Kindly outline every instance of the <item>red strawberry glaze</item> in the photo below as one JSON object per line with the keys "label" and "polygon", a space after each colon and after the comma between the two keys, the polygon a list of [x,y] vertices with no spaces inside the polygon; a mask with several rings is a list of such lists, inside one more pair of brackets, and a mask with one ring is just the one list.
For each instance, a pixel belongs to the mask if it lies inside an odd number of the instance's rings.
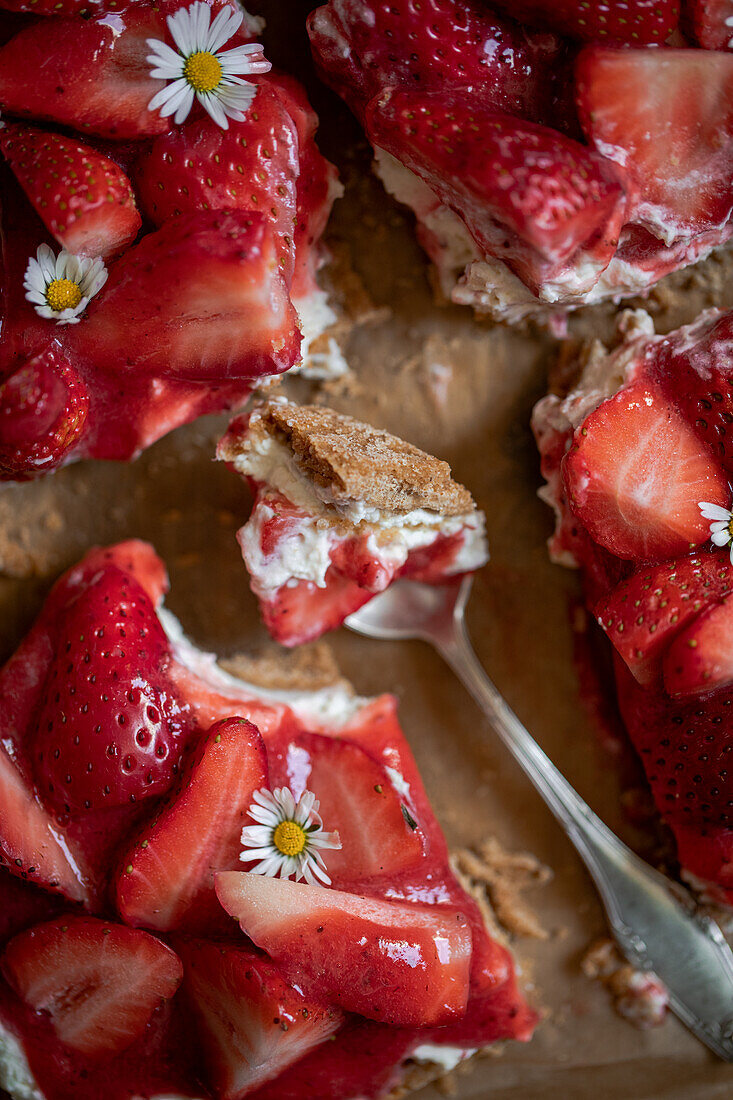
{"label": "red strawberry glaze", "polygon": [[[0,176],[2,184],[0,381],[24,370],[35,355],[49,361],[61,356],[80,384],[69,396],[69,421],[81,426],[73,436],[64,428],[48,440],[42,415],[25,414],[23,436],[13,440],[12,458],[0,463],[0,480],[32,478],[80,457],[129,460],[170,430],[205,414],[243,406],[256,378],[278,374],[296,365],[302,352],[298,310],[324,317],[325,298],[315,279],[325,255],[319,241],[338,190],[335,169],[321,155],[314,141],[317,119],[298,83],[282,73],[256,77],[258,92],[245,120],[220,131],[197,104],[183,126],[173,126],[146,106],[161,85],[149,77],[147,37],[167,38],[165,17],[187,6],[180,0],[167,0],[161,5],[135,0],[121,7],[65,1],[50,20],[0,11],[0,107],[8,124]],[[40,244],[72,246],[107,257],[109,278],[75,325],[61,326],[38,315],[23,291],[24,270]],[[209,165],[221,141],[230,150],[247,148],[246,165],[229,155],[235,180],[254,174],[259,184],[213,204],[206,193]],[[229,46],[256,38],[257,23],[248,16]],[[4,404],[0,390],[0,412],[14,410],[12,387]],[[84,177],[95,181],[82,195],[76,183]],[[158,213],[150,190],[167,199]],[[63,172],[52,172],[56,152],[62,157]],[[214,13],[228,6],[227,0],[211,0]],[[164,173],[174,166],[175,187]],[[190,195],[184,204],[172,192]],[[190,155],[199,144],[203,159]],[[58,123],[71,132],[56,133]]]}
{"label": "red strawberry glaze", "polygon": [[[336,1035],[251,1095],[286,1100],[300,1081],[300,1096],[317,1098],[383,1095],[399,1075],[398,1065],[419,1045],[432,1042],[471,1048],[503,1038],[528,1039],[537,1019],[519,993],[509,953],[489,938],[475,903],[461,889],[450,871],[444,837],[431,809],[413,757],[400,728],[393,696],[362,701],[333,691],[280,695],[250,686],[217,670],[211,658],[193,649],[159,605],[168,582],[161,562],[148,545],[134,541],[92,552],[55,585],[34,627],[0,676],[3,759],[83,870],[83,895],[75,894],[91,912],[114,920],[114,876],[127,873],[119,858],[134,836],[156,843],[156,826],[146,833],[144,824],[156,820],[166,800],[154,797],[106,811],[90,810],[54,817],[34,782],[34,730],[57,645],[66,625],[95,607],[95,593],[106,591],[106,578],[127,577],[126,592],[136,591],[135,608],[157,607],[166,633],[163,652],[153,651],[157,678],[165,678],[195,770],[208,760],[202,781],[215,782],[216,768],[223,767],[233,783],[256,783],[263,741],[272,785],[277,781],[303,786],[311,775],[324,789],[325,828],[342,828],[350,863],[334,864],[334,889],[347,881],[365,896],[392,902],[456,907],[469,919],[472,947],[467,1015],[444,1027],[403,1030],[384,1027],[351,1015]],[[0,1025],[19,1040],[32,1072],[47,1100],[96,1100],[103,1094],[117,1100],[171,1093],[194,1097],[211,1095],[191,1013],[190,995],[182,988],[166,1006],[156,1009],[142,1036],[114,1057],[93,1060],[62,1045],[48,1019],[34,1013],[0,980]],[[27,851],[23,866],[0,871],[0,941],[71,908],[62,880],[54,893],[43,876],[29,871],[35,855]],[[217,727],[204,739],[210,724],[235,715],[257,724],[259,735],[251,726],[223,723],[221,734],[242,739],[242,751],[251,752],[254,771],[232,772],[226,739],[216,741]],[[228,927],[217,920],[198,929],[196,934],[247,946],[234,921]],[[212,870],[232,869],[232,849],[223,832],[208,849],[226,861]],[[208,828],[232,830],[232,814],[213,815]],[[173,844],[177,825],[169,810],[163,845]],[[365,773],[375,779],[371,790],[361,779]],[[95,653],[83,676],[94,671]],[[370,798],[380,798],[376,817]],[[200,814],[197,829],[208,827]],[[0,821],[0,847],[6,840]]]}
{"label": "red strawberry glaze", "polygon": [[[699,504],[708,500],[727,510],[731,505],[730,472],[732,468],[730,338],[733,316],[713,309],[692,325],[662,337],[650,335],[647,324],[628,334],[615,351],[590,362],[580,383],[566,398],[548,396],[535,408],[534,423],[549,500],[556,508],[558,523],[549,547],[555,558],[580,565],[587,604],[613,647],[616,691],[622,718],[646,773],[657,809],[676,837],[682,873],[717,900],[733,902],[733,797],[728,760],[733,749],[733,717],[731,713],[733,613],[729,599],[731,570],[729,548],[711,545],[710,520],[701,515]],[[660,426],[659,446],[648,449]],[[667,431],[675,443],[663,444]]]}

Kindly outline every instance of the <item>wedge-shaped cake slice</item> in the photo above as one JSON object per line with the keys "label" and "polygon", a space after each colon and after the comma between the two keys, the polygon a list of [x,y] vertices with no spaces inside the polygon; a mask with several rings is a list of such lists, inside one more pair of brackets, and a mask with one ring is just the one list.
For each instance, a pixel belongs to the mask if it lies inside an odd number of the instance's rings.
{"label": "wedge-shaped cake slice", "polygon": [[311,640],[340,625],[346,617],[400,577],[435,584],[479,568],[488,560],[484,518],[467,489],[452,479],[449,465],[386,432],[321,406],[298,406],[281,399],[271,399],[233,422],[218,446],[218,457],[247,479],[255,495],[254,508],[237,536],[265,624],[275,640],[290,646]]}
{"label": "wedge-shaped cake slice", "polygon": [[257,684],[229,674],[185,639],[178,623],[161,604],[168,583],[163,565],[149,544],[131,541],[91,552],[55,584],[34,626],[0,674],[0,1082],[16,1100],[53,1100],[145,1097],[278,1100],[375,1100],[400,1085],[413,1062],[445,1067],[500,1039],[529,1039],[537,1019],[518,989],[511,953],[487,931],[477,902],[462,888],[451,870],[446,844],[398,721],[394,697],[359,698],[345,681],[320,678],[304,652],[288,655],[299,667],[250,663]]}
{"label": "wedge-shaped cake slice", "polygon": [[721,6],[704,5],[720,36],[697,27],[697,43],[677,31],[681,8],[671,0],[632,0],[611,4],[461,0],[398,0],[385,6],[372,0],[331,0],[311,13],[308,25],[315,61],[324,79],[344,98],[363,125],[375,155],[375,170],[389,193],[415,213],[419,239],[432,261],[443,296],[509,323],[643,292],[665,275],[697,261],[729,242],[733,233],[733,56],[721,48],[705,49],[726,35]]}
{"label": "wedge-shaped cake slice", "polygon": [[587,605],[614,647],[616,689],[621,713],[645,769],[659,811],[676,835],[683,874],[703,882],[716,901],[733,902],[733,621],[733,531],[731,478],[733,474],[733,373],[730,356],[733,314],[712,310],[684,329],[657,337],[647,314],[625,314],[619,345],[610,353],[597,342],[578,356],[576,380],[569,391],[544,397],[534,409],[534,426],[547,485],[540,493],[556,510],[557,526],[549,547],[554,560],[581,568]]}

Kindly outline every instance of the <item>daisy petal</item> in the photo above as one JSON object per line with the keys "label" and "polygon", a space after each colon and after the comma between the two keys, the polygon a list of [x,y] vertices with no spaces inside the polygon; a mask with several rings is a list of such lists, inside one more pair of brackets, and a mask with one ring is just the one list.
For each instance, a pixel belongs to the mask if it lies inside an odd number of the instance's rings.
{"label": "daisy petal", "polygon": [[182,97],[179,105],[174,117],[174,122],[179,125],[186,119],[190,111],[194,101],[194,92],[192,88],[188,87]]}
{"label": "daisy petal", "polygon": [[697,504],[703,518],[712,520],[729,522],[731,518],[731,511],[711,502],[702,501]]}
{"label": "daisy petal", "polygon": [[733,545],[733,541],[728,531],[724,529],[724,530],[713,532],[711,536],[711,540],[715,546],[722,547],[729,544]]}
{"label": "daisy petal", "polygon": [[217,96],[210,94],[204,95],[197,95],[197,99],[215,123],[222,129],[227,130],[229,125],[225,110]]}

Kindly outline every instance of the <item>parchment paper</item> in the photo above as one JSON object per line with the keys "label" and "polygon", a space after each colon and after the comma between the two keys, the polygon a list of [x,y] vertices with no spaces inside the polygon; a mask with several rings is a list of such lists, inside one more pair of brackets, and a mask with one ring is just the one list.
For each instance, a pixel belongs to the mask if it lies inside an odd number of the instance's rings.
{"label": "parchment paper", "polygon": [[[314,77],[302,27],[309,4],[275,0],[252,7],[267,17],[266,56],[305,79],[322,119],[321,147],[339,166],[348,189],[329,227],[339,285],[348,267],[363,281],[364,295],[347,294],[358,320],[343,343],[355,377],[328,389],[328,402],[396,432],[447,459],[487,513],[492,560],[476,582],[468,619],[479,656],[511,704],[579,792],[624,838],[645,850],[652,842],[619,811],[619,763],[625,752],[613,736],[601,736],[581,698],[573,656],[577,577],[548,562],[544,543],[552,525],[549,510],[537,500],[538,464],[528,424],[532,404],[543,392],[556,344],[536,331],[513,331],[478,323],[467,310],[435,306],[425,262],[407,216],[369,175],[370,153],[348,111]],[[544,943],[520,938],[514,943],[532,999],[548,1013],[531,1044],[508,1046],[501,1057],[482,1061],[457,1083],[461,1100],[537,1100],[548,1097],[650,1100],[712,1100],[733,1095],[733,1068],[718,1062],[672,1018],[661,1028],[643,1033],[614,1014],[607,991],[580,974],[579,957],[605,926],[594,891],[569,842],[439,658],[420,644],[368,643],[343,631],[331,637],[340,666],[362,694],[392,690],[400,696],[402,720],[451,846],[472,845],[492,833],[510,850],[531,851],[554,870],[554,880],[528,897],[550,935]],[[247,492],[238,479],[212,460],[213,446],[226,418],[211,418],[173,434],[132,465],[82,463],[38,483],[0,490],[0,565],[9,575],[0,578],[0,657],[10,653],[35,614],[52,579],[93,544],[135,535],[150,539],[169,565],[172,582],[169,604],[197,643],[225,655],[256,650],[264,641],[234,535],[250,507]],[[707,304],[733,305],[732,262],[712,260],[699,272],[668,279],[648,303],[661,332],[691,319]],[[572,321],[573,335],[608,334],[614,309],[603,307]],[[424,1100],[440,1095],[428,1088]]]}

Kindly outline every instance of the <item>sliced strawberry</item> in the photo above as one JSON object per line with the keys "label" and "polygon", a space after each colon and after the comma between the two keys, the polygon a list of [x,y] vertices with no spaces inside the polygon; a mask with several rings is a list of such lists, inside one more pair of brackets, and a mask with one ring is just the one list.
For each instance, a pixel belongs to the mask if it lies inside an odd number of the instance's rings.
{"label": "sliced strawberry", "polygon": [[327,829],[338,831],[342,847],[326,853],[327,871],[335,885],[362,882],[379,875],[394,875],[420,864],[426,855],[427,839],[416,816],[417,812],[398,792],[384,768],[360,746],[340,738],[315,734],[305,734],[290,741],[284,754],[275,759],[271,756],[271,786],[289,786],[296,800],[307,787],[320,801],[319,812]]}
{"label": "sliced strawberry", "polygon": [[664,682],[667,692],[674,697],[693,695],[702,692],[709,692],[730,684],[733,680],[733,604],[728,593],[719,605],[707,609],[682,630],[673,641],[666,654],[664,661]]}
{"label": "sliced strawberry", "polygon": [[680,0],[594,0],[590,3],[586,0],[492,0],[496,7],[503,9],[519,22],[551,27],[561,33],[587,41],[608,40],[635,45],[643,44],[662,45],[679,23]]}
{"label": "sliced strawberry", "polygon": [[729,487],[722,469],[699,442],[693,430],[654,385],[642,379],[624,388],[590,414],[576,431],[573,444],[563,463],[563,476],[570,509],[598,543],[620,557],[640,560],[669,558],[685,552],[709,539],[709,524],[700,514],[698,502],[708,500],[726,507],[729,502]]}
{"label": "sliced strawberry", "polygon": [[174,996],[182,977],[182,965],[172,950],[147,933],[93,918],[66,915],[17,935],[8,944],[2,959],[3,972],[17,993],[36,1011],[47,1013],[60,1040],[67,1046],[88,1055],[109,1056],[126,1048],[143,1032],[151,1016],[160,1003]]}
{"label": "sliced strawberry", "polygon": [[85,21],[75,17],[62,17],[34,22],[24,28],[0,49],[0,106],[4,112],[51,120],[85,132],[118,139],[166,133],[169,123],[159,113],[148,111],[148,103],[161,87],[150,75],[148,38],[165,38],[165,25],[161,14],[148,5],[138,4],[111,18],[105,15]]}
{"label": "sliced strawberry", "polygon": [[675,637],[703,612],[730,594],[733,589],[733,568],[727,553],[704,553],[642,568],[617,587],[596,606],[595,613],[599,623],[639,683],[650,684],[660,681],[661,659]]}
{"label": "sliced strawberry", "polygon": [[423,179],[443,201],[461,215],[482,253],[499,254],[518,275],[536,286],[551,265],[563,262],[582,246],[603,240],[604,267],[613,255],[623,219],[624,193],[613,165],[556,131],[512,118],[463,97],[434,92],[400,91],[374,99],[367,110],[367,133],[373,145],[384,148]]}
{"label": "sliced strawberry", "polygon": [[341,1013],[306,999],[297,987],[287,982],[274,964],[245,948],[193,940],[180,940],[175,944],[184,964],[184,988],[200,1023],[211,1083],[221,1100],[238,1100],[279,1075],[285,1069],[332,1036],[342,1022]]}
{"label": "sliced strawberry", "polygon": [[442,1023],[465,1012],[471,955],[471,932],[464,915],[450,905],[429,906],[377,900],[335,890],[237,871],[216,875],[217,896],[227,912],[236,918],[247,935],[276,961],[290,980],[348,1011],[402,1027],[421,1026]]}
{"label": "sliced strawberry", "polygon": [[733,208],[733,56],[691,49],[621,50],[587,47],[578,58],[576,73],[576,95],[581,123],[590,143],[602,154],[624,167],[630,178],[634,200],[628,212],[628,220],[645,226],[668,245],[726,224]]}
{"label": "sliced strawberry", "polygon": [[296,187],[299,173],[298,136],[294,122],[276,91],[266,80],[261,80],[251,109],[243,122],[231,122],[228,130],[223,130],[208,117],[185,124],[156,139],[149,150],[139,159],[136,180],[143,210],[156,225],[161,226],[171,217],[207,210],[234,210],[259,212],[271,224],[278,242],[278,254],[283,268],[291,274],[293,259],[293,234],[297,205]]}
{"label": "sliced strawberry", "polygon": [[267,762],[264,746],[256,728],[244,719],[231,718],[215,724],[197,747],[196,755],[175,799],[157,814],[122,857],[116,885],[116,906],[125,923],[162,930],[180,928],[205,930],[219,910],[214,893],[214,872],[239,868],[238,856],[241,849],[240,837],[255,790],[268,786]]}
{"label": "sliced strawberry", "polygon": [[76,602],[70,606],[55,632],[56,657],[45,684],[33,746],[38,781],[45,798],[62,812],[107,808],[163,793],[171,787],[180,763],[185,726],[163,668],[170,647],[148,596],[136,579],[112,564],[91,579]]}
{"label": "sliced strawberry", "polygon": [[673,828],[679,823],[686,826],[705,825],[732,827],[733,823],[733,786],[731,709],[733,700],[729,691],[722,690],[708,696],[703,705],[699,698],[672,701],[663,691],[641,688],[621,664],[617,670],[618,697],[621,713],[632,741],[641,758],[659,810]]}
{"label": "sliced strawberry", "polygon": [[73,139],[32,128],[6,124],[0,132],[0,148],[36,211],[58,242],[71,253],[91,257],[106,257],[122,250],[134,240],[141,224],[130,182],[120,167],[108,158]]}
{"label": "sliced strawberry", "polygon": [[71,900],[88,904],[91,895],[83,862],[61,828],[30,791],[21,774],[4,749],[0,748],[0,864],[5,865],[12,873],[48,889],[62,894]]}
{"label": "sliced strawberry", "polygon": [[326,577],[326,587],[319,587],[311,581],[301,580],[294,584],[286,584],[274,592],[259,598],[259,608],[263,623],[274,640],[285,646],[294,647],[316,639],[341,625],[346,617],[355,611],[371,598],[370,593],[332,571]]}
{"label": "sliced strawberry", "polygon": [[533,121],[546,121],[551,100],[554,72],[561,54],[561,44],[554,36],[529,32],[495,14],[479,0],[428,0],[418,5],[406,0],[397,0],[387,5],[371,0],[332,0],[312,13],[307,24],[312,48],[324,78],[360,116],[369,100],[388,86],[412,89],[466,90],[477,94],[486,105]]}
{"label": "sliced strawberry", "polygon": [[89,408],[89,396],[85,385],[57,344],[50,342],[44,350],[18,367],[0,387],[0,480],[25,480],[52,470],[61,465],[84,430]]}
{"label": "sliced strawberry", "polygon": [[683,0],[687,18],[695,38],[700,46],[708,50],[733,50],[733,0]]}
{"label": "sliced strawberry", "polygon": [[272,231],[260,217],[251,214],[213,212],[176,218],[129,249],[113,267],[103,290],[89,305],[85,321],[68,337],[86,358],[113,370],[203,381],[277,374],[289,368],[298,360],[300,341],[296,314],[288,295],[286,282],[279,270]]}
{"label": "sliced strawberry", "polygon": [[300,1061],[287,1069],[270,1085],[265,1085],[252,1094],[252,1100],[302,1100],[306,1097],[316,1097],[320,1100],[342,1100],[346,1097],[377,1097],[400,1094],[394,1088],[402,1075],[398,1067],[410,1056],[418,1041],[418,1036],[414,1030],[392,1028],[356,1017],[347,1017],[343,1026],[328,1042],[314,1049]]}

